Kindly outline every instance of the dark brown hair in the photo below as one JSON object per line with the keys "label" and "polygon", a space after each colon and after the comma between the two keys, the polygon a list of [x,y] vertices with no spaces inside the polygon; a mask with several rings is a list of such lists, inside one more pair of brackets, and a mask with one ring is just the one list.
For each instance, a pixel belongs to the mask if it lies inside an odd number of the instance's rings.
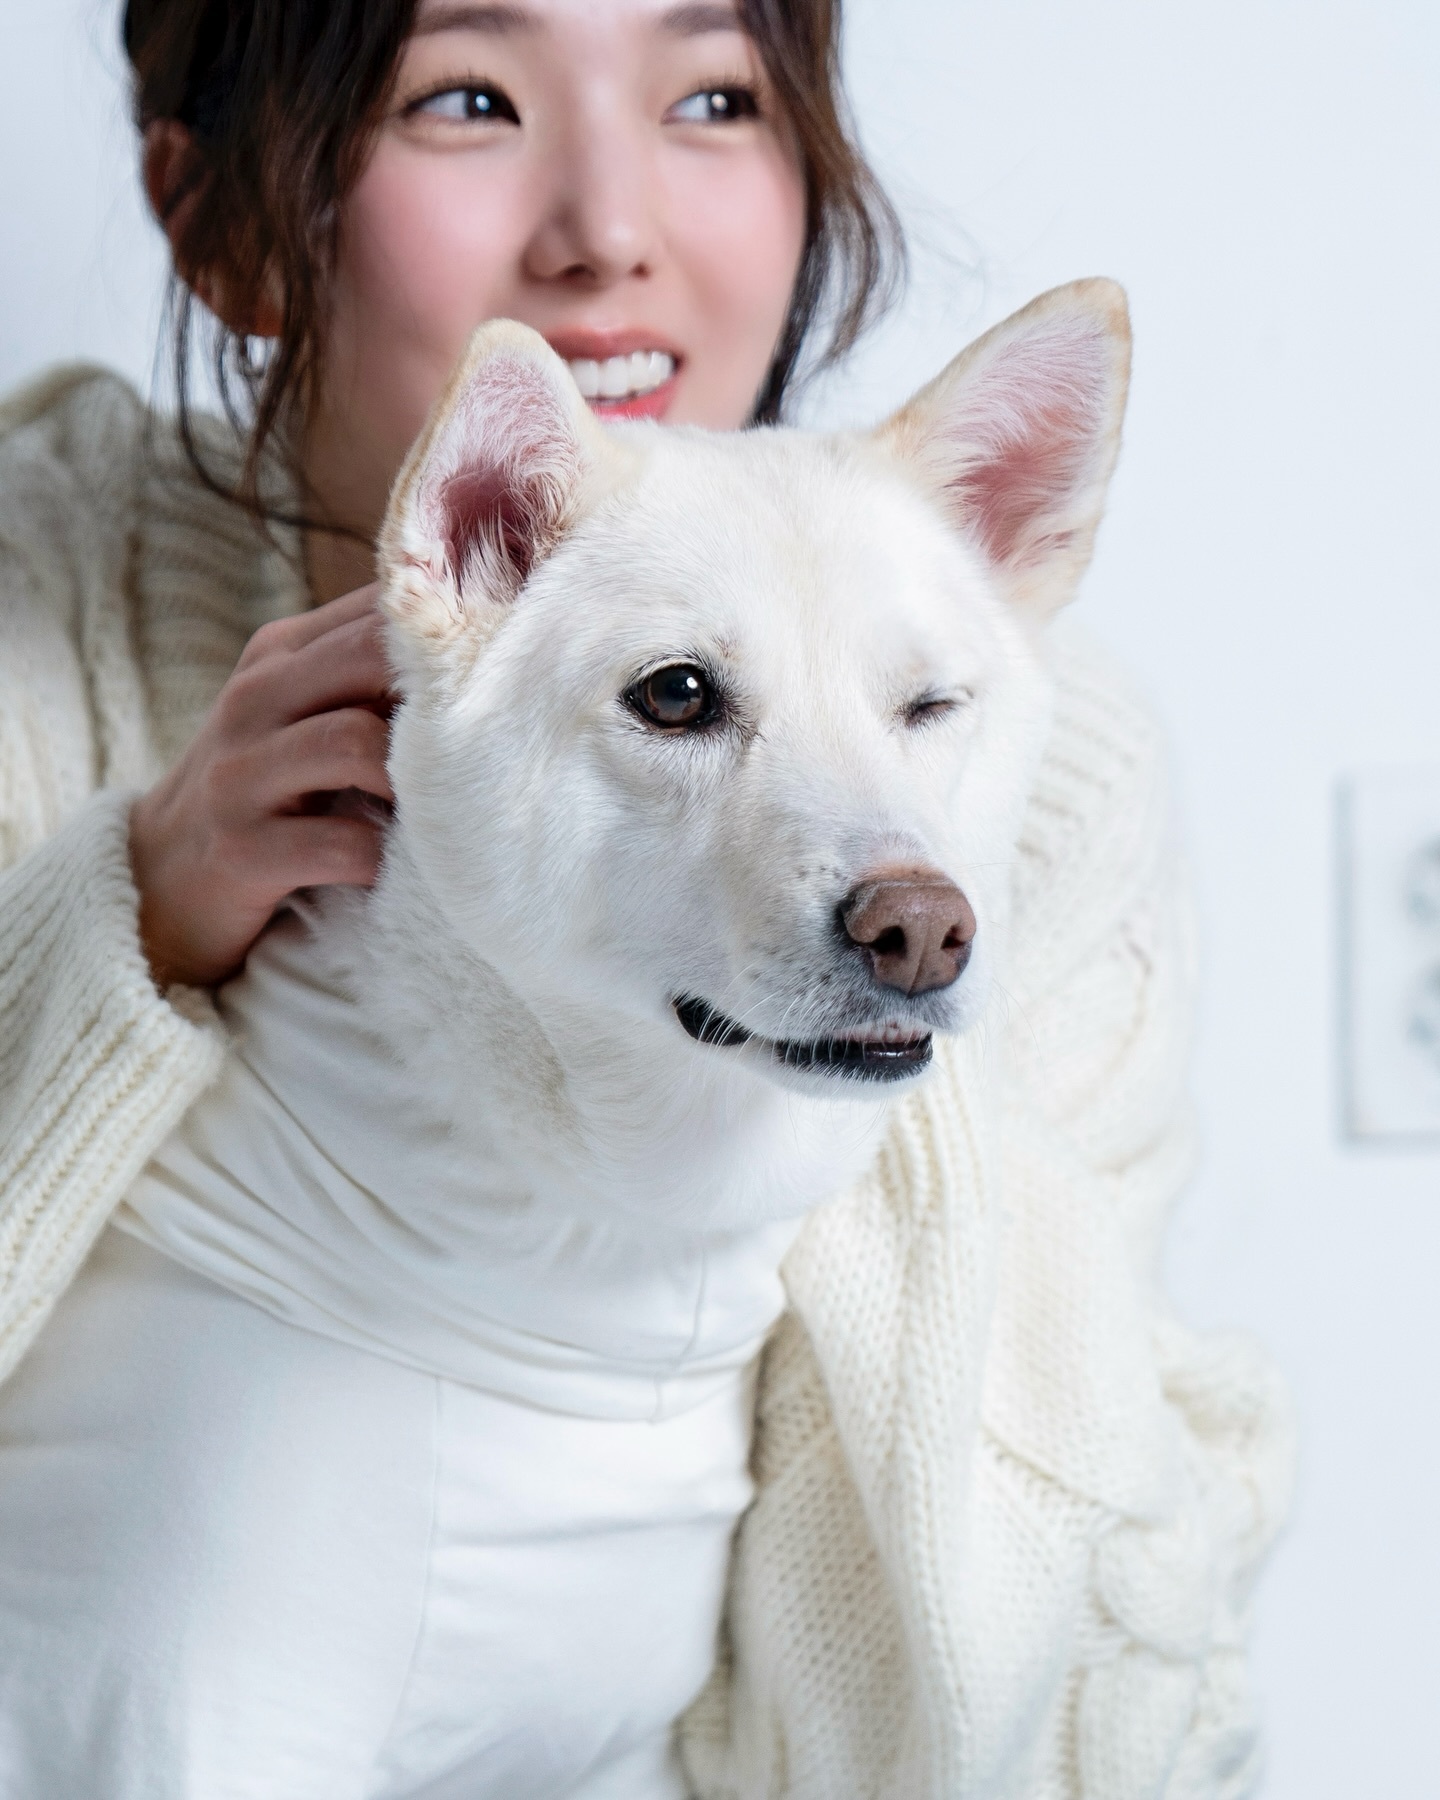
{"label": "dark brown hair", "polygon": [[[193,201],[176,259],[180,272],[220,271],[240,316],[270,292],[281,306],[280,334],[257,353],[257,340],[215,324],[209,345],[218,392],[248,451],[234,499],[264,513],[257,482],[265,449],[312,397],[320,372],[339,207],[360,173],[392,86],[419,0],[127,0],[122,38],[134,72],[134,116],[140,130],[161,119],[187,125],[201,153],[183,184],[166,198],[167,213]],[[812,371],[836,362],[894,296],[903,268],[903,244],[897,217],[856,146],[840,80],[840,0],[742,0],[742,15],[798,142],[808,201],[805,247],[790,310],[755,411],[757,422],[775,422],[802,366]],[[202,479],[218,485],[198,454],[189,408],[196,315],[194,296],[178,275],[172,289],[171,337],[182,434]]]}

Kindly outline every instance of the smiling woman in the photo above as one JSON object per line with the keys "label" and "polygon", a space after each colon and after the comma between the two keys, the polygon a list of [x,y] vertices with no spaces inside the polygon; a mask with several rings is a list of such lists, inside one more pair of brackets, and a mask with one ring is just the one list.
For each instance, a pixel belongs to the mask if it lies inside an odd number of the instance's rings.
{"label": "smiling woman", "polygon": [[[901,264],[899,225],[849,135],[840,88],[836,0],[587,7],[551,0],[522,5],[454,5],[425,0],[327,6],[260,0],[240,28],[220,7],[130,0],[124,37],[137,74],[136,118],[149,137],[148,187],[175,246],[177,388],[187,394],[193,323],[209,330],[218,385],[250,445],[238,491],[253,505],[264,450],[278,432],[306,432],[307,513],[368,536],[394,469],[476,318],[511,315],[537,326],[570,361],[583,392],[614,412],[717,425],[777,419],[802,361],[818,367],[841,356],[894,291]],[[356,405],[374,407],[356,432]]]}
{"label": "smiling woman", "polygon": [[[124,16],[146,185],[174,255],[178,423],[99,370],[59,368],[0,405],[0,1376],[0,1774],[6,1798],[575,1799],[1236,1800],[1255,1769],[1243,1667],[1248,1582],[1275,1526],[1285,1479],[1283,1415],[1262,1363],[1184,1332],[1158,1298],[1157,1245],[1186,1157],[1187,970],[1156,734],[1100,658],[1035,638],[1084,571],[1118,437],[1130,342],[1123,295],[1103,281],[1049,295],[969,350],[868,445],[719,432],[777,420],[798,376],[851,344],[899,266],[896,226],[849,133],[839,78],[839,1],[130,0]],[[761,1069],[773,1128],[734,1183],[742,1223],[793,1166],[796,1083],[861,1093],[888,1135],[856,1185],[764,1242],[704,1215],[717,1241],[674,1243],[677,1210],[736,1171],[733,1079]],[[574,1153],[578,1193],[655,1196],[637,1239],[534,1210],[520,1175],[484,1185],[464,1134],[514,1126],[515,1068],[534,1075],[537,1167]],[[997,626],[995,661],[918,655],[895,578],[908,555],[945,619],[961,591]],[[913,806],[926,772],[983,766],[986,745],[1014,761],[987,791],[1022,833],[986,850],[963,783],[931,808],[954,852],[917,853]],[[360,948],[286,974],[314,889],[370,888],[387,856],[376,898],[330,895]],[[809,835],[857,744],[896,772],[893,832],[858,772],[840,846]],[[577,1051],[505,980],[477,908],[484,884]],[[792,799],[706,818],[696,802],[732,764],[764,788],[788,740]],[[419,845],[465,931],[447,948],[419,884],[409,913],[382,904]],[[630,787],[547,775],[546,744],[603,715],[567,769],[628,768]],[[229,423],[188,405],[190,361],[208,334]],[[748,862],[806,898],[799,959]],[[723,629],[651,630],[677,594],[700,609],[732,592]],[[655,1051],[639,1064],[579,1006],[604,995]],[[278,1317],[274,1268],[230,1229],[241,1214],[292,1255]],[[578,527],[632,510],[598,577]],[[776,624],[791,586],[802,595],[815,675]],[[502,1048],[479,1080],[472,992],[485,992]],[[615,1098],[626,1078],[666,1127],[642,1140]],[[814,1141],[837,1170],[857,1147],[826,1113]],[[978,1012],[993,943],[1011,1007]],[[602,916],[621,951],[569,965],[561,940],[594,952]],[[342,1242],[365,1275],[345,1299],[331,1283]],[[690,470],[657,512],[651,467]],[[528,617],[534,678],[504,657]],[[953,1048],[948,994],[982,1026]],[[401,1018],[382,970],[417,974]],[[520,1260],[474,1254],[493,1226]],[[605,1130],[571,1129],[580,1092]],[[817,477],[786,485],[792,448]],[[691,1129],[703,1085],[715,1125]]]}

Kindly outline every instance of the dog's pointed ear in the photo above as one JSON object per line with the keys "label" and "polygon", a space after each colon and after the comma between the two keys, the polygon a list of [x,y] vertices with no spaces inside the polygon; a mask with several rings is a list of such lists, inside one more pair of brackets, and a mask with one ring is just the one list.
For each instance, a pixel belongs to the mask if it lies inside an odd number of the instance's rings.
{"label": "dog's pointed ear", "polygon": [[484,640],[540,562],[554,549],[575,517],[587,476],[605,456],[609,447],[565,364],[536,332],[503,319],[479,327],[395,482],[379,541],[380,600],[392,623],[392,641],[404,664],[418,651],[424,661],[458,642]]}
{"label": "dog's pointed ear", "polygon": [[954,524],[984,551],[1009,599],[1034,614],[1047,617],[1069,601],[1089,559],[1118,447],[1129,377],[1130,331],[1124,291],[1106,279],[1069,283],[1042,296],[971,345],[874,434],[882,446],[905,462],[941,503]]}

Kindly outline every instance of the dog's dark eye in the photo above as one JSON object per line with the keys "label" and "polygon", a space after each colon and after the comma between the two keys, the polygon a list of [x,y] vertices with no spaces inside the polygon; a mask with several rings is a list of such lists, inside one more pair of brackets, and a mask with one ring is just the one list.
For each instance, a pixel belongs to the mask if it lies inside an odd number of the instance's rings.
{"label": "dog's dark eye", "polygon": [[719,710],[713,683],[703,669],[694,664],[678,663],[660,668],[637,682],[625,696],[628,704],[650,722],[665,729],[699,728],[712,722]]}

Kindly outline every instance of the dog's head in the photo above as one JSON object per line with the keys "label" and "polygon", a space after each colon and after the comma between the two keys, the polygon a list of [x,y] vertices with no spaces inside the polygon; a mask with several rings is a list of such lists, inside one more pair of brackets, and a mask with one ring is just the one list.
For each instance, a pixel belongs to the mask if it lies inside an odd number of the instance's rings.
{"label": "dog's head", "polygon": [[398,480],[382,537],[383,596],[405,701],[395,723],[391,767],[407,849],[455,932],[522,996],[575,995],[673,1034],[675,1056],[739,1059],[793,1086],[904,1079],[927,1064],[932,1033],[961,1030],[979,1014],[991,974],[1023,802],[1046,721],[1046,686],[1034,631],[1070,594],[1088,558],[1117,446],[1128,371],[1128,325],[1121,291],[1097,280],[1050,293],[974,345],[871,436],[598,426],[561,361],[534,332],[507,322],[481,328]]}

